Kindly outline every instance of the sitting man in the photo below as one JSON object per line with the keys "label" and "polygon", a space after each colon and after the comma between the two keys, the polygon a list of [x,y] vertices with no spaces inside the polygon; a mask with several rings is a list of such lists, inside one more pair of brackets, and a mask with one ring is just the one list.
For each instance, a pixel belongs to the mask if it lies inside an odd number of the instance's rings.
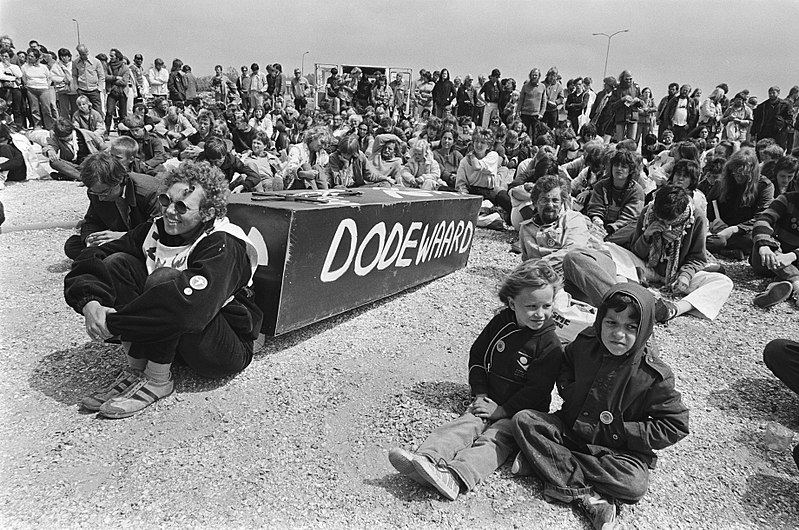
{"label": "sitting man", "polygon": [[166,143],[165,147],[171,150],[182,151],[191,145],[187,138],[196,133],[196,128],[192,125],[190,121],[177,106],[169,106],[167,113],[155,127],[154,130],[156,134],[164,138]]}
{"label": "sitting man", "polygon": [[81,168],[81,179],[86,188],[90,203],[80,228],[80,233],[69,237],[64,246],[64,251],[68,258],[75,260],[86,247],[94,247],[120,238],[128,231],[145,222],[159,215],[160,211],[157,198],[160,182],[151,176],[128,172],[127,168],[110,151],[114,150],[113,143],[110,150],[96,153],[87,157]]}
{"label": "sitting man", "polygon": [[228,189],[224,176],[219,169],[208,164],[186,161],[166,175],[165,192],[158,196],[164,216],[136,227],[118,240],[83,250],[65,279],[65,299],[72,308],[84,315],[87,333],[91,339],[101,341],[118,336],[126,353],[128,365],[110,385],[85,397],[81,402],[84,407],[108,418],[128,417],[174,392],[170,366],[179,355],[192,370],[205,377],[225,377],[243,370],[252,360],[254,339],[259,335],[263,314],[255,304],[253,291],[249,288],[258,263],[258,252],[242,230],[226,219]]}
{"label": "sitting man", "polygon": [[55,172],[50,174],[54,180],[67,180],[76,181],[81,179],[80,166],[89,155],[105,149],[106,147],[102,137],[94,132],[84,129],[77,129],[68,118],[59,118],[55,123],[47,141],[47,145],[44,149],[44,153],[49,159],[50,166]]}
{"label": "sitting man", "polygon": [[690,311],[694,311],[711,320],[717,316],[732,291],[733,283],[728,277],[719,273],[704,271],[707,260],[705,241],[707,230],[707,219],[696,213],[687,190],[677,186],[665,185],[656,194],[653,203],[647,206],[637,223],[631,237],[617,245],[608,243],[605,251],[579,249],[569,252],[562,261],[567,290],[570,294],[597,307],[608,290],[619,281],[616,274],[641,283],[661,283],[665,290],[676,296],[684,296],[675,303],[661,298],[657,300],[655,318],[661,324]]}
{"label": "sitting man", "polygon": [[260,177],[257,171],[229,152],[226,142],[221,138],[213,136],[209,138],[205,143],[203,151],[197,158],[197,162],[204,161],[209,162],[222,170],[223,174],[228,180],[230,190],[234,193],[238,193],[243,191],[250,192],[260,183]]}
{"label": "sitting man", "polygon": [[529,206],[522,208],[521,213],[523,220],[518,229],[523,262],[530,259],[543,259],[562,276],[562,259],[569,251],[588,245],[589,233],[586,218],[579,213],[566,208],[571,194],[568,180],[552,175],[540,177],[535,183],[530,194],[534,208]]}

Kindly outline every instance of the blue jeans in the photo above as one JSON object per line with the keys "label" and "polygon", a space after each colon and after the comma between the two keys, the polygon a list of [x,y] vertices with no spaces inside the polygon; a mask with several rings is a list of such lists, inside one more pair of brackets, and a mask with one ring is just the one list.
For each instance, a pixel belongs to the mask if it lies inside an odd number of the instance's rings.
{"label": "blue jeans", "polygon": [[565,255],[562,264],[564,280],[564,289],[575,298],[596,307],[600,305],[605,293],[617,283],[616,274],[616,265],[610,256],[601,251],[577,249],[569,252]]}
{"label": "blue jeans", "polygon": [[643,497],[648,488],[649,474],[647,463],[631,454],[599,446],[581,446],[567,436],[564,424],[557,416],[533,410],[522,410],[512,418],[513,432],[524,456],[544,484],[544,497],[568,503],[584,495],[596,492],[629,503],[635,503]]}
{"label": "blue jeans", "polygon": [[506,418],[491,422],[486,422],[470,413],[467,413],[457,419],[435,429],[415,453],[429,458],[434,462],[449,469],[459,477],[468,491],[502,465],[517,448],[513,435],[511,420]]}

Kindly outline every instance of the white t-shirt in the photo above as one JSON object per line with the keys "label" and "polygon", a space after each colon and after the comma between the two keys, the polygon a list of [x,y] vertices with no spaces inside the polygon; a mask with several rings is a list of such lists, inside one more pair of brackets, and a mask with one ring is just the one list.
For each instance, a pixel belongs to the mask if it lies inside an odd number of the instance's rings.
{"label": "white t-shirt", "polygon": [[677,105],[672,119],[673,125],[678,126],[686,126],[688,117],[688,98],[678,98]]}

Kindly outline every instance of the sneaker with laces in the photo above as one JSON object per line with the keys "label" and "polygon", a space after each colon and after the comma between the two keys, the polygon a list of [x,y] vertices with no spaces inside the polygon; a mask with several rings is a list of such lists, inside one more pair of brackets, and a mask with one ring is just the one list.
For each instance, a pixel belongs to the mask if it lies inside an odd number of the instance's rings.
{"label": "sneaker with laces", "polygon": [[103,417],[113,419],[127,418],[142,410],[158,400],[171,395],[174,390],[174,383],[172,379],[165,383],[157,383],[141,373],[122,394],[107,401],[100,407],[99,414]]}
{"label": "sneaker with laces", "polygon": [[657,323],[664,324],[673,319],[677,313],[677,306],[672,302],[659,298],[655,302],[655,319]]}
{"label": "sneaker with laces", "polygon": [[407,477],[422,485],[428,485],[428,482],[420,476],[413,464],[414,460],[420,458],[424,459],[425,457],[420,456],[406,450],[399,448],[392,448],[389,452],[388,457],[391,464],[398,472]]}
{"label": "sneaker with laces", "polygon": [[590,519],[595,529],[600,530],[610,530],[619,527],[616,522],[617,509],[614,502],[597,494],[585,494],[576,500],[578,505]]}
{"label": "sneaker with laces", "polygon": [[110,383],[103,388],[95,391],[81,399],[81,405],[86,409],[95,412],[99,411],[102,405],[107,401],[122,394],[142,373],[138,370],[127,367],[120,371],[115,380]]}
{"label": "sneaker with laces", "polygon": [[446,498],[453,501],[456,500],[460,492],[460,486],[458,481],[452,472],[445,468],[435,465],[428,459],[424,457],[420,457],[413,460],[413,464],[420,477],[433,486]]}
{"label": "sneaker with laces", "polygon": [[788,281],[780,281],[769,284],[764,292],[760,293],[754,297],[753,302],[756,306],[764,309],[769,308],[782,302],[789,298],[793,290],[793,285]]}

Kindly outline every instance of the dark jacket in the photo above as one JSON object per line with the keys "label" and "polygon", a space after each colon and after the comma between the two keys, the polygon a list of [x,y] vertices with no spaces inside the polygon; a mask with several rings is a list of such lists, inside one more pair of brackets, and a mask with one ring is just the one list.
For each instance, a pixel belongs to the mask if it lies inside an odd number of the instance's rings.
{"label": "dark jacket", "polygon": [[[237,335],[243,340],[251,341],[259,335],[263,312],[255,304],[250,290],[246,288],[252,274],[245,242],[223,231],[210,234],[197,244],[189,256],[187,266],[178,278],[152,287],[125,305],[120,305],[117,301],[110,275],[103,260],[114,253],[125,253],[145,262],[143,244],[153,222],[149,222],[138,226],[119,239],[97,247],[89,247],[80,253],[64,281],[64,297],[69,306],[80,313],[87,302],[95,300],[104,306],[117,308],[117,312],[108,315],[107,324],[109,331],[123,340],[150,343],[175,340],[187,333],[199,333],[218,315],[222,315]],[[162,217],[155,221],[162,244],[173,246],[187,243],[179,236],[170,236],[164,232]],[[199,274],[207,280],[206,288],[189,290],[191,278]]]}
{"label": "dark jacket", "polygon": [[[231,153],[227,153],[226,157],[220,168],[225,175],[229,182],[229,188],[232,190],[239,185],[243,185],[245,192],[251,192],[260,182],[260,177],[257,171],[243,162],[241,159]],[[195,161],[199,162],[207,160],[205,153],[200,153]],[[236,173],[244,176],[244,181],[240,178],[233,180]]]}
{"label": "dark jacket", "polygon": [[[610,288],[598,310],[594,326],[583,331],[566,349],[556,386],[564,402],[558,414],[567,429],[566,436],[591,455],[599,455],[610,450],[633,453],[654,469],[657,459],[653,451],[669,447],[689,434],[689,411],[682,402],[680,393],[675,390],[673,372],[659,357],[657,347],[653,339],[654,311],[654,297],[643,287],[634,283],[622,283]],[[641,320],[634,345],[625,356],[613,356],[601,342],[601,326],[607,312],[606,301],[616,293],[626,294],[636,301],[641,313]]]}
{"label": "dark jacket", "polygon": [[777,98],[774,102],[767,100],[759,104],[753,111],[753,124],[751,132],[758,140],[764,138],[772,138],[777,139],[788,128],[793,126],[793,113],[791,105],[787,100]]}
{"label": "dark jacket", "polygon": [[450,104],[452,100],[456,98],[457,94],[453,84],[449,79],[445,80],[440,80],[434,85],[433,92],[433,100],[436,105],[440,107],[444,107]]}
{"label": "dark jacket", "polygon": [[756,194],[752,204],[743,207],[740,203],[744,188],[736,186],[729,190],[728,197],[723,203],[720,199],[721,185],[715,186],[707,197],[708,204],[707,215],[709,221],[713,221],[716,217],[712,202],[717,201],[718,208],[721,219],[727,226],[738,226],[743,232],[751,232],[755,222],[754,217],[767,208],[774,198],[774,185],[765,177],[761,176],[758,182]]}
{"label": "dark jacket", "polygon": [[154,177],[137,173],[130,173],[124,182],[123,195],[115,201],[101,201],[98,196],[88,193],[90,204],[85,215],[80,231],[80,239],[85,242],[88,235],[105,230],[120,232],[126,232],[139,225],[161,214],[160,207],[157,198],[160,186],[160,181]]}
{"label": "dark jacket", "polygon": [[[364,186],[374,181],[368,160],[363,152],[357,152],[351,159],[349,163],[342,158],[337,150],[330,155],[328,164],[323,168],[325,172],[325,177],[330,186],[343,186],[348,188]],[[342,172],[349,164],[352,168],[352,181],[344,182]]]}
{"label": "dark jacket", "polygon": [[[680,97],[676,96],[668,102],[664,111],[662,126],[665,128],[670,129],[674,126],[672,122]],[[695,99],[689,97],[687,100],[687,129],[691,130],[697,126],[699,114]]]}
{"label": "dark jacket", "polygon": [[513,309],[506,308],[495,316],[484,329],[471,347],[469,361],[469,383],[473,395],[486,394],[511,416],[522,409],[533,409],[548,413],[552,388],[561,364],[563,352],[560,340],[555,332],[556,325],[548,318],[541,329],[535,330],[517,325]]}
{"label": "dark jacket", "polygon": [[173,103],[177,101],[186,101],[186,92],[187,88],[185,80],[182,73],[178,69],[170,72],[167,84],[169,96]]}
{"label": "dark jacket", "polygon": [[643,209],[645,196],[642,187],[632,179],[623,190],[616,190],[613,186],[613,179],[609,177],[596,183],[593,188],[585,214],[591,219],[595,217],[601,218],[608,232],[615,232],[627,225],[636,222],[640,216]]}

